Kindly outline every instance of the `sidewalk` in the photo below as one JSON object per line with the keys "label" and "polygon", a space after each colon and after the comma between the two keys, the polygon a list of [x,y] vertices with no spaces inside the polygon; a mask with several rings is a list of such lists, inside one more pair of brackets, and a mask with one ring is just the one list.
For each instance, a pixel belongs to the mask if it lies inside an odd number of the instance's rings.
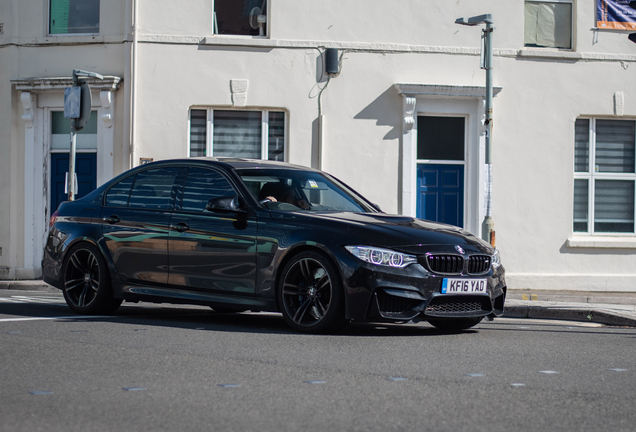
{"label": "sidewalk", "polygon": [[518,318],[552,319],[591,322],[615,326],[625,326],[636,327],[636,292],[626,292],[622,293],[602,292],[554,291],[530,290],[509,290],[506,301],[503,317]]}
{"label": "sidewalk", "polygon": [[[616,293],[606,292],[545,291],[539,290],[509,290],[505,306],[504,317],[515,318],[525,318],[548,319],[593,322],[607,325],[636,327],[636,292]],[[26,281],[6,281],[0,280],[0,290],[62,292],[40,280]]]}

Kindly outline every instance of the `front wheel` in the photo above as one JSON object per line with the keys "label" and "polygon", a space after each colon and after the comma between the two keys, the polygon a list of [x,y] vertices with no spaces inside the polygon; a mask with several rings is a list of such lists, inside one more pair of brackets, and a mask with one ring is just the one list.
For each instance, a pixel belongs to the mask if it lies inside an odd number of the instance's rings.
{"label": "front wheel", "polygon": [[474,326],[478,324],[482,321],[483,317],[476,317],[474,318],[432,318],[428,319],[428,322],[435,327],[441,330],[464,330]]}
{"label": "front wheel", "polygon": [[299,254],[292,258],[283,269],[279,284],[278,291],[279,302],[284,319],[293,328],[298,331],[308,333],[323,333],[337,330],[345,326],[349,321],[345,319],[344,296],[342,285],[338,271],[329,259],[319,252],[308,251]]}
{"label": "front wheel", "polygon": [[115,311],[121,304],[123,300],[113,298],[112,289],[106,262],[98,250],[90,244],[81,244],[72,248],[67,255],[63,269],[63,294],[68,306],[76,313],[87,314],[109,314]]}

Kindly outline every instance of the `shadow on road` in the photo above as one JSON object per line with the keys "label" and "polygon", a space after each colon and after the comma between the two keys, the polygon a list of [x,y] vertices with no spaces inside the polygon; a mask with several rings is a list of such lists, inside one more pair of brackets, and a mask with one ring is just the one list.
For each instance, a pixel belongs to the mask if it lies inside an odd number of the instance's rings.
{"label": "shadow on road", "polygon": [[[299,334],[287,326],[281,314],[272,313],[221,313],[202,306],[161,305],[143,304],[124,304],[111,316],[101,316],[89,317],[76,315],[63,303],[14,302],[4,303],[0,304],[0,315],[9,319],[53,319],[64,321],[83,322],[81,321],[123,323],[138,326],[167,327],[206,331],[250,333]],[[559,332],[596,333],[615,334],[605,328],[589,328],[555,322],[530,320],[522,325],[503,320],[496,320],[491,323],[483,322],[476,327],[463,331],[441,331],[424,322],[416,324],[374,323],[351,323],[343,329],[328,336],[379,337],[442,336],[478,333],[482,331],[531,332],[538,331],[555,333]],[[636,330],[631,336],[636,338]]]}

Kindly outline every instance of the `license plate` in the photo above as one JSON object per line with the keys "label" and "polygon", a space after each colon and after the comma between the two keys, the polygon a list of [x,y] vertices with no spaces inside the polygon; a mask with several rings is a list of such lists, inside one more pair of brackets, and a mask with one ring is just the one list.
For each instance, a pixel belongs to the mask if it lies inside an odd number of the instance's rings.
{"label": "license plate", "polygon": [[442,284],[442,294],[485,294],[487,291],[487,279],[466,279],[444,278]]}

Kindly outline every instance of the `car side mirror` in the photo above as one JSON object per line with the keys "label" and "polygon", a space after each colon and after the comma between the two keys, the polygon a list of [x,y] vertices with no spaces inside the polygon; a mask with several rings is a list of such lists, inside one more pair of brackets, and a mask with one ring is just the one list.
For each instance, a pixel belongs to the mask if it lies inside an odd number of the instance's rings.
{"label": "car side mirror", "polygon": [[205,209],[212,212],[223,213],[247,213],[241,206],[238,196],[223,196],[225,197],[220,197],[209,200],[207,205]]}
{"label": "car side mirror", "polygon": [[372,207],[378,211],[379,212],[383,213],[383,212],[378,204],[374,203],[371,203]]}

